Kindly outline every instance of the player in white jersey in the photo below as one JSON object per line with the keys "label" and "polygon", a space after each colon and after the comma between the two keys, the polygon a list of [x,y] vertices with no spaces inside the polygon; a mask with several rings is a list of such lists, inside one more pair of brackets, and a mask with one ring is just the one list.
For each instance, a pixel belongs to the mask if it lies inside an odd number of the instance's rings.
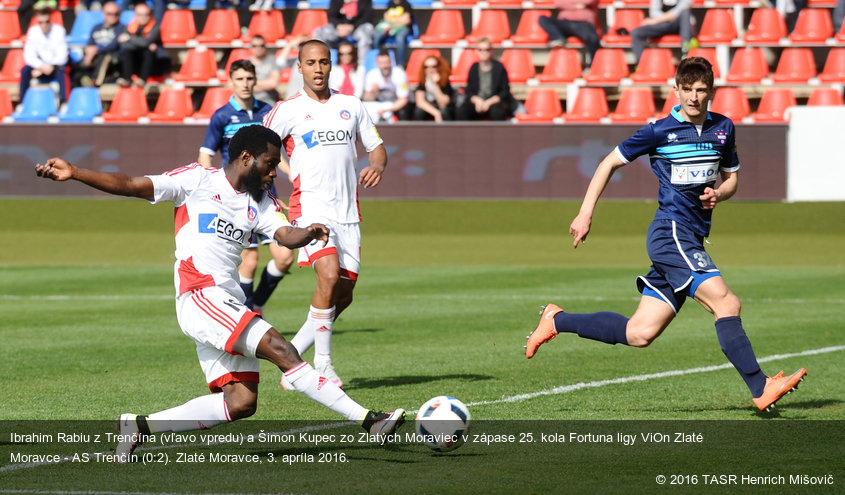
{"label": "player in white jersey", "polygon": [[297,248],[312,242],[326,244],[330,230],[317,222],[301,228],[291,226],[280,212],[280,206],[268,191],[275,177],[281,154],[281,141],[276,134],[261,126],[248,126],[238,131],[230,144],[230,163],[223,169],[206,169],[196,163],[155,176],[133,177],[78,168],[57,157],[35,166],[37,175],[58,181],[73,179],[111,194],[143,198],[153,203],[169,201],[175,204],[176,244],[175,280],[177,317],[183,332],[195,341],[199,360],[212,394],[195,398],[182,405],[148,415],[122,414],[118,420],[120,435],[116,453],[121,463],[135,460],[134,451],[150,433],[208,428],[252,415],[256,411],[259,375],[259,358],[270,361],[282,370],[287,383],[310,398],[353,421],[358,421],[372,435],[392,434],[405,419],[401,408],[389,414],[368,410],[357,403],[301,359],[299,353],[268,323],[244,305],[244,295],[236,278],[240,254],[253,232],[261,233],[290,248]]}
{"label": "player in white jersey", "polygon": [[[291,342],[301,354],[315,345],[314,366],[339,386],[343,385],[333,368],[330,355],[332,326],[334,321],[351,302],[360,264],[360,215],[358,203],[358,186],[373,187],[379,184],[387,163],[387,155],[381,138],[360,100],[331,90],[328,85],[331,67],[329,46],[318,40],[310,40],[302,45],[299,53],[298,70],[303,76],[304,88],[285,101],[277,103],[265,118],[264,125],[281,136],[289,158],[290,177],[294,188],[290,199],[289,214],[294,225],[303,225],[313,222],[325,223],[332,232],[327,245],[310,244],[299,250],[299,266],[313,266],[318,281],[306,321]],[[369,165],[356,174],[357,157],[356,143],[359,138],[369,155]],[[279,168],[285,169],[284,161]]]}

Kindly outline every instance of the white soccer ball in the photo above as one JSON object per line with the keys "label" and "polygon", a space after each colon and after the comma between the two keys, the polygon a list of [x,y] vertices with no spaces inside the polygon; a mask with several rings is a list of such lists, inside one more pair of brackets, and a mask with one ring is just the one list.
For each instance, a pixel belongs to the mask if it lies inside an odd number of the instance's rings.
{"label": "white soccer ball", "polygon": [[421,406],[416,416],[415,427],[416,432],[423,444],[438,452],[446,452],[456,449],[462,445],[469,433],[471,416],[468,407],[459,400],[450,396],[439,396],[431,399]]}

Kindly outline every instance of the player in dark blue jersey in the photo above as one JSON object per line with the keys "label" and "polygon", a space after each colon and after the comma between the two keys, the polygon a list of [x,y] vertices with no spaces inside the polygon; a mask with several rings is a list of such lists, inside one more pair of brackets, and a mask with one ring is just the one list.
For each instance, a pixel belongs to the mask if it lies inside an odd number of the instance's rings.
{"label": "player in dark blue jersey", "polygon": [[[254,98],[254,89],[257,81],[255,68],[251,61],[243,59],[232,63],[229,70],[229,76],[234,94],[227,103],[215,111],[210,120],[206,135],[199,153],[198,162],[207,168],[212,166],[212,157],[220,150],[223,164],[229,163],[228,149],[231,139],[239,129],[248,126],[261,124],[265,115],[272,109],[272,105]],[[240,283],[246,297],[246,306],[261,314],[262,308],[293,263],[293,254],[288,248],[274,244],[271,239],[255,234],[249,247],[242,252],[242,262],[239,267]],[[253,290],[253,284],[259,258],[258,249],[259,242],[269,246],[273,259],[267,265],[262,273],[258,286]],[[289,171],[286,163],[279,168],[287,175]],[[275,187],[270,192],[275,196]]]}
{"label": "player in dark blue jersey", "polygon": [[570,226],[574,247],[584,243],[590,231],[594,208],[615,170],[645,154],[649,154],[652,170],[659,180],[658,208],[647,234],[647,250],[652,263],[649,273],[637,278],[637,286],[642,295],[639,305],[630,319],[618,313],[604,312],[585,314],[568,313],[552,303],[544,307],[539,324],[527,339],[526,358],[532,358],[540,346],[563,332],[575,333],[582,337],[609,343],[645,347],[658,337],[674,318],[688,296],[693,298],[714,315],[716,331],[722,350],[744,379],[751,392],[754,404],[761,410],[767,409],[788,392],[794,389],[807,373],[803,367],[786,378],[782,372],[773,377],[766,376],[761,370],[740,320],[741,301],[728,287],[703,245],[704,238],[709,235],[712,211],[719,202],[729,200],[737,190],[740,165],[736,151],[734,125],[726,116],[706,111],[714,93],[712,66],[706,59],[695,57],[683,60],[677,68],[675,88],[680,102],[667,117],[645,126],[614,149],[599,165],[589,185],[579,213]]}

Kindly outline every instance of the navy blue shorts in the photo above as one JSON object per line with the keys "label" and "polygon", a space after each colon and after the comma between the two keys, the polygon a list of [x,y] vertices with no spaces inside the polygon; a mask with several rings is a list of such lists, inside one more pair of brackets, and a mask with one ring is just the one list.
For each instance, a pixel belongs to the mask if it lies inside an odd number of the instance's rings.
{"label": "navy blue shorts", "polygon": [[677,314],[688,297],[693,297],[698,286],[707,279],[722,275],[703,247],[703,239],[684,226],[672,220],[656,220],[650,225],[647,236],[647,251],[652,264],[649,274],[637,278],[637,286],[641,294],[661,299],[671,306]]}

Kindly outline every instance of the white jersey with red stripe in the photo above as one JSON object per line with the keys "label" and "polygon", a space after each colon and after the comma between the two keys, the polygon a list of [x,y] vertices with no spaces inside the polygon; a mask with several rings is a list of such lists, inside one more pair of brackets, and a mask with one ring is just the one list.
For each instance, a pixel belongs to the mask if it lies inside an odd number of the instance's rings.
{"label": "white jersey with red stripe", "polygon": [[292,222],[304,215],[310,218],[326,219],[342,223],[356,223],[360,221],[357,193],[358,189],[356,140],[360,139],[365,150],[370,153],[383,142],[362,103],[358,98],[341,94],[332,90],[330,98],[323,104],[300,90],[288,99],[277,103],[264,119],[263,125],[276,132],[283,140],[290,162],[293,191],[290,198],[289,215]]}
{"label": "white jersey with red stripe", "polygon": [[249,240],[253,231],[272,238],[278,228],[290,225],[282,212],[281,206],[271,194],[263,193],[260,201],[256,202],[249,193],[235,191],[222,169],[205,169],[197,162],[159,175],[147,176],[153,181],[155,193],[153,203],[168,201],[175,204],[175,222],[176,260],[174,277],[177,295],[196,289],[218,285],[242,302],[244,297],[238,282],[237,268],[241,260],[241,251],[249,245]]}

